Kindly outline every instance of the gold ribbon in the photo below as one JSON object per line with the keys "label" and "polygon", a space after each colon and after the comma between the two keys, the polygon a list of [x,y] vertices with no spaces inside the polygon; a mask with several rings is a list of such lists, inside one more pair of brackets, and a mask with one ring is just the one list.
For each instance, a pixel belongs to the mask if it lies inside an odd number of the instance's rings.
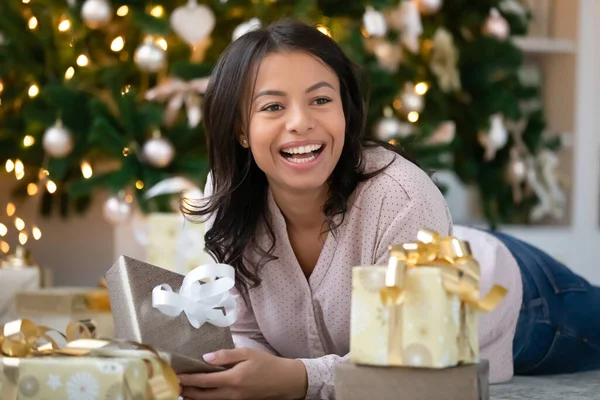
{"label": "gold ribbon", "polygon": [[[88,320],[76,321],[69,323],[64,334],[44,326],[40,326],[27,319],[22,319],[9,322],[0,327],[0,355],[5,357],[2,361],[5,378],[11,384],[3,385],[0,394],[0,398],[16,398],[16,393],[11,392],[18,389],[17,385],[20,359],[24,358],[69,356],[74,357],[97,356],[102,357],[119,356],[115,350],[107,347],[114,344],[129,344],[138,349],[148,351],[153,354],[153,359],[159,363],[161,367],[158,371],[151,367],[150,359],[142,356],[149,370],[148,397],[153,400],[170,400],[178,397],[179,389],[178,379],[173,369],[158,353],[154,348],[136,342],[113,340],[103,340],[95,337],[96,328],[92,321]],[[49,335],[53,332],[57,334],[66,342],[62,347]]]}
{"label": "gold ribbon", "polygon": [[[468,333],[468,319],[474,318],[473,311],[486,312],[492,311],[507,294],[507,289],[495,284],[484,297],[480,299],[480,266],[473,257],[469,243],[454,237],[440,237],[437,232],[427,229],[421,229],[418,233],[416,242],[389,245],[390,258],[386,272],[385,287],[379,290],[383,305],[388,307],[390,314],[390,343],[394,349],[390,349],[390,358],[397,358],[402,351],[402,332],[396,332],[394,326],[400,327],[402,320],[402,307],[397,307],[402,303],[404,296],[404,276],[408,268],[429,267],[435,267],[442,268],[442,280],[444,288],[447,292],[456,295],[461,302],[461,321],[459,341],[460,355],[461,360],[469,358],[468,351],[472,354],[476,351],[474,339]],[[401,359],[395,361],[401,364]]]}

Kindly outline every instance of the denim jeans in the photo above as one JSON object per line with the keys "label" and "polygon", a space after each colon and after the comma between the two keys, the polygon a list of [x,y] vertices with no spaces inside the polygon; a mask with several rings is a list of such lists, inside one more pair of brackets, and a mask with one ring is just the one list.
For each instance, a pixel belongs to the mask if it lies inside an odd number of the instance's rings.
{"label": "denim jeans", "polygon": [[505,244],[517,261],[521,271],[523,286],[523,299],[513,345],[513,353],[515,374],[522,375],[551,374],[569,373],[595,369],[600,369],[600,287],[594,286],[543,251],[510,236],[496,232],[490,232]]}

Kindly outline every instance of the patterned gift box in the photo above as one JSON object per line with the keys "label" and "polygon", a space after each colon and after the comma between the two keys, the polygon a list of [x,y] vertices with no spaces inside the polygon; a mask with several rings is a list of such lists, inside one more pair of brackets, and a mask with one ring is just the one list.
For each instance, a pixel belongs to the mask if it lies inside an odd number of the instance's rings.
{"label": "patterned gift box", "polygon": [[460,363],[477,363],[479,359],[478,326],[478,312],[490,312],[506,294],[506,289],[496,285],[483,299],[479,299],[479,266],[472,256],[467,243],[451,237],[441,238],[434,232],[422,229],[419,233],[419,242],[390,246],[390,261],[388,266],[363,266],[353,268],[351,323],[350,358],[353,363],[366,365],[441,368],[456,366]]}

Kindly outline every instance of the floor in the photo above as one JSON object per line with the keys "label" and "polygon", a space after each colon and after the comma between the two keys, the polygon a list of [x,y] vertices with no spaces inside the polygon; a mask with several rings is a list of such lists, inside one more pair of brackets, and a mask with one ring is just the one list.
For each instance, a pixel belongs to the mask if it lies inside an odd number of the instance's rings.
{"label": "floor", "polygon": [[490,386],[490,400],[595,400],[600,399],[600,371],[589,372],[569,375],[564,375],[540,377],[515,377],[509,384],[495,385]]}

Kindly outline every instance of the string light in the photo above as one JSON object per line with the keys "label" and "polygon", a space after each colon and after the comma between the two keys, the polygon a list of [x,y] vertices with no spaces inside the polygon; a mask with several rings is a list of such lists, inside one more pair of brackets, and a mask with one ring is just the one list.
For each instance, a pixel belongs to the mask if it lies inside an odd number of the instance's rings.
{"label": "string light", "polygon": [[78,56],[77,61],[76,60],[78,66],[84,67],[88,65],[89,64],[89,60],[87,56],[83,54],[82,54]]}
{"label": "string light", "polygon": [[25,245],[26,244],[28,240],[28,236],[26,232],[20,232],[19,235],[19,242],[21,245]]}
{"label": "string light", "polygon": [[33,196],[37,194],[38,192],[38,186],[34,183],[29,183],[27,187],[27,191],[28,195]]}
{"label": "string light", "polygon": [[2,81],[0,81],[0,92],[1,94],[4,89],[4,86]]}
{"label": "string light", "polygon": [[89,179],[93,174],[93,170],[91,166],[87,161],[83,161],[81,164],[81,170],[82,174],[85,179]]}
{"label": "string light", "polygon": [[15,220],[14,225],[15,223],[15,228],[20,231],[22,231],[25,227],[25,223],[22,218],[16,217]]}
{"label": "string light", "polygon": [[116,13],[118,16],[123,17],[127,15],[129,11],[129,10],[128,6],[124,5],[120,7],[119,7]]}
{"label": "string light", "polygon": [[122,50],[124,48],[125,42],[123,38],[124,37],[118,36],[111,42],[111,46],[110,47],[113,52],[117,52]]}
{"label": "string light", "polygon": [[48,180],[46,184],[46,187],[49,193],[51,194],[55,193],[57,189],[57,185],[51,180]]}
{"label": "string light", "polygon": [[32,228],[32,231],[33,237],[36,241],[41,239],[42,235],[42,233],[40,229],[36,226]]}
{"label": "string light", "polygon": [[26,135],[23,140],[23,144],[25,147],[29,147],[33,145],[35,143],[35,139],[30,135]]}
{"label": "string light", "polygon": [[10,251],[10,247],[8,243],[4,241],[0,241],[0,251],[1,251],[6,254]]}
{"label": "string light", "polygon": [[142,182],[144,181],[138,180],[135,185],[137,189],[138,189],[140,190],[144,188],[144,183]]}
{"label": "string light", "polygon": [[121,90],[121,95],[126,95],[124,94],[129,93],[131,86],[131,85],[127,84],[129,85],[125,85]]}
{"label": "string light", "polygon": [[413,111],[408,114],[408,121],[412,123],[414,123],[418,121],[419,117],[419,113],[414,111]]}
{"label": "string light", "polygon": [[318,30],[322,33],[328,36],[328,37],[332,37],[332,36],[331,32],[329,28],[323,25],[319,25],[321,24],[317,25],[317,30]]}
{"label": "string light", "polygon": [[71,24],[70,20],[66,19],[64,19],[59,23],[58,30],[62,32],[66,32],[67,31],[71,28]]}
{"label": "string light", "polygon": [[25,175],[25,169],[23,164],[21,160],[17,159],[15,162],[15,168],[14,168],[16,179],[18,180],[22,179]]}
{"label": "string light", "polygon": [[75,73],[75,71],[74,67],[71,66],[66,70],[65,75],[65,79],[69,80],[72,79]]}
{"label": "string light", "polygon": [[38,25],[38,21],[36,17],[34,16],[32,16],[29,20],[28,22],[28,26],[30,30],[35,30]]}
{"label": "string light", "polygon": [[39,93],[39,89],[37,85],[36,84],[32,84],[29,88],[28,90],[28,94],[30,98],[36,97]]}
{"label": "string light", "polygon": [[153,7],[150,13],[153,16],[159,18],[163,16],[164,14],[164,8],[160,5],[156,5],[158,6]]}
{"label": "string light", "polygon": [[4,237],[8,233],[8,229],[5,224],[0,223],[0,237]]}
{"label": "string light", "polygon": [[160,46],[162,49],[166,51],[168,47],[167,41],[163,38],[159,38],[155,41],[156,43],[156,44]]}
{"label": "string light", "polygon": [[27,4],[31,1],[29,0],[23,0],[21,1],[25,4]]}
{"label": "string light", "polygon": [[6,207],[6,213],[8,217],[12,217],[15,214],[16,210],[16,206],[12,203],[9,202]]}
{"label": "string light", "polygon": [[128,203],[132,203],[133,201],[133,196],[131,194],[127,194],[125,197],[125,201]]}
{"label": "string light", "polygon": [[15,166],[14,162],[10,159],[9,158],[6,162],[5,166],[6,170],[7,173],[11,173],[14,169]]}
{"label": "string light", "polygon": [[429,89],[428,84],[424,82],[419,82],[415,87],[415,92],[420,95],[424,95],[428,90]]}

